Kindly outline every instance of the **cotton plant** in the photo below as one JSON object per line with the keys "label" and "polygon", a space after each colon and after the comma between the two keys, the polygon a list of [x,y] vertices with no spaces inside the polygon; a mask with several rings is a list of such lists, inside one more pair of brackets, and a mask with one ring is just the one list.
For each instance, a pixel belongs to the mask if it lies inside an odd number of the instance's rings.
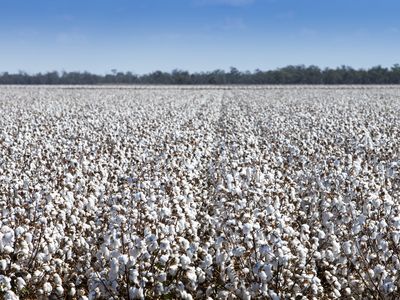
{"label": "cotton plant", "polygon": [[0,89],[0,164],[0,298],[9,299],[283,299],[366,299],[370,298],[395,299],[400,297],[398,274],[400,268],[399,243],[400,237],[399,142],[400,90],[396,87],[269,87],[263,86],[222,88],[218,87],[118,87],[89,89],[84,87],[6,87]]}

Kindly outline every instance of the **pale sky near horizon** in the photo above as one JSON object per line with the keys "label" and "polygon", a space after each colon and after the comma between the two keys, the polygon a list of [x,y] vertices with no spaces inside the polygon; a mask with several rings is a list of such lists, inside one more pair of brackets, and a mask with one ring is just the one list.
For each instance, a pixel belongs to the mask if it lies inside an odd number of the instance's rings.
{"label": "pale sky near horizon", "polygon": [[272,69],[292,64],[316,65],[321,67],[347,65],[357,68],[367,68],[378,65],[389,67],[400,62],[400,1],[395,0],[175,0],[21,0],[0,0],[0,72],[17,72],[21,70],[32,73],[50,71],[86,71],[103,74],[113,69],[141,74],[157,70],[170,71],[176,68],[191,71],[209,71],[234,66],[241,70]]}

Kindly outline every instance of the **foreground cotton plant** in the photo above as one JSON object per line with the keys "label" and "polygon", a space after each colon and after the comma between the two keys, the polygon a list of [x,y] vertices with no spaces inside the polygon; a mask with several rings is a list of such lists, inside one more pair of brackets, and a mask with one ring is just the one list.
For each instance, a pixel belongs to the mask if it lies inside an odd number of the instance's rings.
{"label": "foreground cotton plant", "polygon": [[396,87],[340,88],[324,87],[178,88],[83,88],[1,87],[0,93],[0,298],[9,299],[39,298],[96,299],[309,299],[399,299],[400,241],[399,167],[400,161],[400,90]]}

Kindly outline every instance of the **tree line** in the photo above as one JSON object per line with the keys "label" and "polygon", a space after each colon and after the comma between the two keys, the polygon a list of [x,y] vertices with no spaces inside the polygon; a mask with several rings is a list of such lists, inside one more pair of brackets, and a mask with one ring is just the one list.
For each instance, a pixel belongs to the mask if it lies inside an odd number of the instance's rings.
{"label": "tree line", "polygon": [[288,66],[272,70],[263,71],[258,69],[252,72],[248,71],[240,71],[236,68],[232,67],[229,72],[220,69],[209,72],[201,72],[189,73],[191,72],[176,69],[171,72],[156,71],[148,74],[138,75],[131,72],[119,72],[113,69],[110,74],[102,75],[94,74],[87,72],[53,72],[30,74],[21,71],[15,74],[11,74],[7,72],[0,73],[0,84],[50,84],[64,84],[68,85],[81,84],[89,85],[102,84],[171,84],[175,85],[186,84],[192,84],[196,85],[203,84],[211,85],[226,84],[400,84],[400,65],[396,64],[389,68],[378,66],[367,69],[355,69],[347,66],[343,66],[336,68],[328,68],[322,69],[316,66],[306,66],[302,65],[292,66]]}

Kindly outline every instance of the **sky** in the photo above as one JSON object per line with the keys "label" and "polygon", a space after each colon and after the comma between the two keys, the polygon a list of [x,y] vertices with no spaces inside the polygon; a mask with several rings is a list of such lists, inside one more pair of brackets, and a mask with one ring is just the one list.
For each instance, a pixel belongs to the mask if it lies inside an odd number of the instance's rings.
{"label": "sky", "polygon": [[221,69],[228,70],[233,66],[240,70],[273,69],[290,65],[316,65],[322,68],[346,65],[358,68],[367,68],[378,65],[388,67],[400,62],[400,0],[395,0],[0,0],[0,72],[12,72],[25,71],[31,73],[51,71],[87,71],[100,74],[108,73],[113,69],[141,74],[157,70],[168,71],[179,69],[194,72]]}

